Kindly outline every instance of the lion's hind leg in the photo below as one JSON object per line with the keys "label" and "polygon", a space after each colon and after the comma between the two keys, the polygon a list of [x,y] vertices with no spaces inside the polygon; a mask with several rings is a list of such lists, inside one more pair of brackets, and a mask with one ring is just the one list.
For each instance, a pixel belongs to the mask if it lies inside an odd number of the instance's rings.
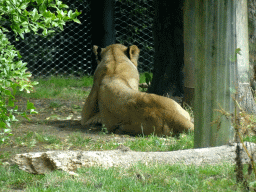
{"label": "lion's hind leg", "polygon": [[102,121],[100,113],[97,113],[97,114],[89,119],[85,122],[84,121],[82,125],[86,126],[85,125],[93,124],[97,124],[102,123]]}

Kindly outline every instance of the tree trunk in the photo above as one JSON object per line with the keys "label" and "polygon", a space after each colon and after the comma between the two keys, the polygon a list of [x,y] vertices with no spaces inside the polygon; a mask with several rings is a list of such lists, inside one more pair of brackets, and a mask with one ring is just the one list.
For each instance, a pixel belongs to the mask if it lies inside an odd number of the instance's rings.
{"label": "tree trunk", "polygon": [[[105,48],[107,46],[115,43],[116,38],[115,34],[115,29],[114,4],[114,0],[91,0],[91,10],[92,30],[92,46],[95,45]],[[94,56],[93,59],[93,66],[94,70],[93,71],[97,68],[97,63]]]}
{"label": "tree trunk", "polygon": [[179,1],[159,0],[154,0],[155,8],[155,13],[153,34],[155,50],[154,63],[153,78],[151,86],[147,92],[154,93],[159,95],[180,96],[183,94],[183,77],[182,73],[184,52],[183,37],[183,12],[182,8],[183,4],[183,0]]}

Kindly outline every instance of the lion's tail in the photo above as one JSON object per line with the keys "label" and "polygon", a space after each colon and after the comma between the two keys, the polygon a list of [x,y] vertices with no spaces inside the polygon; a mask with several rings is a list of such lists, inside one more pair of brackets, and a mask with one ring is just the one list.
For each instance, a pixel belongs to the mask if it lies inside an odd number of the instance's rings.
{"label": "lion's tail", "polygon": [[175,134],[176,134],[189,131],[190,130],[194,130],[194,124],[189,120],[181,114],[179,113],[175,113],[175,115],[170,111],[168,111],[164,114],[165,118],[165,123],[169,126],[167,127],[171,130],[165,130],[165,127],[163,131],[163,132],[172,130],[170,131],[174,133]]}

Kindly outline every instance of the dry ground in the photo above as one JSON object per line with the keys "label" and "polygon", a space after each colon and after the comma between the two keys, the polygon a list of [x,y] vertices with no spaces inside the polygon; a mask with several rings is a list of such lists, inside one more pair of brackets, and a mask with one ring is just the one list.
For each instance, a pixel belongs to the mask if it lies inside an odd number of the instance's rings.
{"label": "dry ground", "polygon": [[[7,145],[0,146],[0,153],[8,152],[10,156],[13,156],[14,154],[27,152],[46,151],[51,150],[45,147],[45,143],[41,143],[39,142],[35,145],[23,144],[19,144],[14,140],[18,137],[25,137],[29,133],[37,133],[41,135],[46,135],[55,136],[65,143],[69,136],[76,133],[80,136],[89,139],[91,143],[96,142],[102,142],[102,144],[106,143],[110,141],[118,143],[123,143],[127,140],[135,139],[127,135],[105,134],[102,130],[101,125],[88,128],[82,127],[80,123],[80,115],[84,101],[80,100],[73,101],[67,100],[45,99],[30,99],[29,101],[33,103],[39,113],[36,115],[27,115],[31,120],[29,121],[21,117],[17,118],[20,120],[12,126],[12,131],[13,135]],[[52,149],[71,150],[75,150],[80,148],[77,146],[73,146],[68,143],[57,147]],[[26,101],[27,99],[19,97],[17,104],[19,107],[19,111],[23,111],[26,107]],[[90,147],[83,146],[79,150],[90,150]],[[99,150],[104,150],[99,147]]]}

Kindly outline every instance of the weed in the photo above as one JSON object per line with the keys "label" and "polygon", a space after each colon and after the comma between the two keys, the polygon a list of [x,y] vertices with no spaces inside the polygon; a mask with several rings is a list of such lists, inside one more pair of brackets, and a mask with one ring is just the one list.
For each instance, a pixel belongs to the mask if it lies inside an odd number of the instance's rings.
{"label": "weed", "polygon": [[100,134],[105,135],[109,132],[108,131],[107,129],[103,124]]}
{"label": "weed", "polygon": [[189,114],[192,119],[194,119],[194,115],[192,107],[187,104],[188,103],[183,103],[183,107]]}
{"label": "weed", "polygon": [[68,140],[69,142],[70,143],[75,146],[81,146],[79,147],[87,146],[92,139],[90,137],[86,137],[82,136],[83,135],[79,132],[75,132],[77,133],[72,133],[74,134],[70,135]]}
{"label": "weed", "polygon": [[61,143],[60,139],[55,136],[49,135],[43,135],[35,132],[35,138],[38,142],[48,144],[59,144]]}
{"label": "weed", "polygon": [[169,149],[170,151],[179,150],[188,149],[192,149],[194,145],[194,132],[190,131],[189,132],[188,134],[184,134],[184,133],[179,135],[179,138],[173,138],[173,143],[169,145]]}
{"label": "weed", "polygon": [[[256,134],[255,125],[255,119],[250,115],[245,112],[240,105],[238,99],[238,94],[237,90],[234,94],[233,98],[235,105],[235,109],[234,114],[232,114],[226,111],[221,107],[217,111],[232,121],[235,131],[235,142],[240,143],[241,143],[242,147],[239,145],[236,146],[236,156],[235,160],[236,164],[235,170],[236,174],[236,179],[237,183],[242,185],[244,188],[244,190],[249,190],[249,186],[254,185],[254,183],[249,183],[247,177],[253,172],[256,178],[256,164],[254,161],[253,155],[249,150],[250,146],[249,148],[244,142],[244,136],[248,135],[252,133]],[[244,175],[244,171],[243,170],[244,166],[242,162],[241,153],[242,148],[245,151],[250,161],[248,165],[249,166],[247,176]],[[219,118],[213,123],[219,123],[220,121],[220,115]]]}
{"label": "weed", "polygon": [[63,105],[60,101],[56,101],[54,102],[50,102],[49,107],[52,108],[58,108],[62,106]]}

